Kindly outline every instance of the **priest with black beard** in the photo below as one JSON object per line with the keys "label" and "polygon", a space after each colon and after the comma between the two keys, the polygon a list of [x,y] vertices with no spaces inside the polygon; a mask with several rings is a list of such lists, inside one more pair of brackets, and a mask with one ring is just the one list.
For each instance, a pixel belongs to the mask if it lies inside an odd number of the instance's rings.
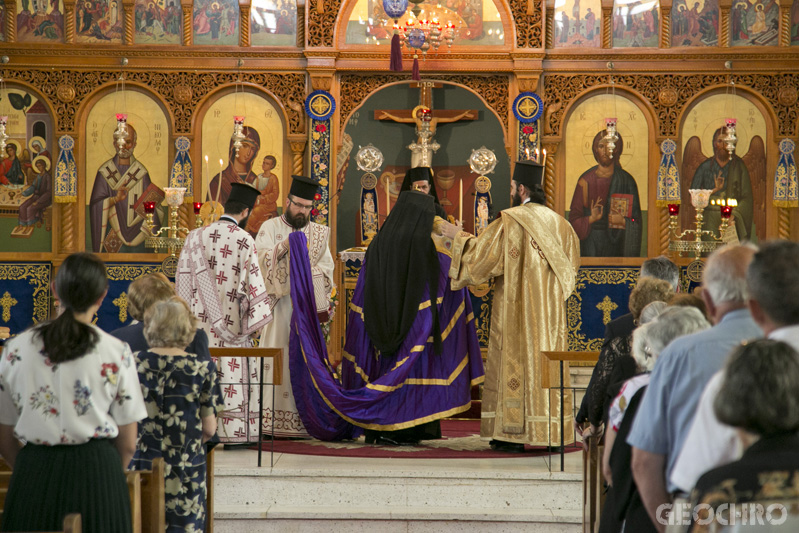
{"label": "priest with black beard", "polygon": [[275,405],[271,405],[271,401],[264,400],[265,426],[261,431],[267,431],[272,425],[271,417],[275,416],[274,435],[280,437],[304,438],[308,436],[297,411],[291,387],[288,359],[288,349],[290,334],[290,321],[293,309],[290,295],[291,291],[289,273],[289,235],[297,230],[305,233],[308,245],[307,251],[311,265],[316,309],[321,323],[329,319],[330,300],[333,287],[334,262],[329,247],[329,227],[310,221],[315,197],[318,193],[318,183],[308,177],[292,176],[292,182],[281,216],[267,220],[261,226],[255,241],[259,265],[263,275],[269,302],[272,307],[273,320],[263,329],[260,340],[260,347],[284,348],[282,385],[277,386],[275,393]]}

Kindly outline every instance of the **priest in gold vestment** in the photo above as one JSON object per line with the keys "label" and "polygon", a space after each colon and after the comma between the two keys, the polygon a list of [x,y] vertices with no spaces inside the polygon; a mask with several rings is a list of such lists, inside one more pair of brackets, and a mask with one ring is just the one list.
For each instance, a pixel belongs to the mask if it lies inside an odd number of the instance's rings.
{"label": "priest in gold vestment", "polygon": [[[482,397],[481,436],[492,440],[492,448],[509,451],[523,451],[523,445],[552,446],[560,443],[560,399],[557,390],[547,391],[541,388],[543,372],[549,372],[551,384],[559,384],[558,363],[547,361],[541,351],[567,351],[567,332],[566,301],[574,289],[580,261],[579,240],[569,222],[546,206],[542,186],[543,166],[531,161],[519,161],[516,165],[511,186],[514,206],[505,211],[477,238],[448,223],[444,231],[445,235],[454,236],[450,274],[453,290],[495,279],[485,384]],[[573,443],[572,394],[568,393],[563,405],[566,412],[565,443]]]}

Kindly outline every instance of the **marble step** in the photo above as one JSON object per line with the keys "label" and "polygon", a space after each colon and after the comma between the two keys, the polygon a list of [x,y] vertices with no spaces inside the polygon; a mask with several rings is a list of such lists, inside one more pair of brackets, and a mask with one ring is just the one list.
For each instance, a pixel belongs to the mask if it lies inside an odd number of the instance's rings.
{"label": "marble step", "polygon": [[362,533],[377,531],[384,533],[399,533],[436,531],[446,533],[481,533],[488,530],[515,533],[534,531],[538,533],[577,533],[581,531],[581,513],[577,511],[534,511],[495,509],[484,509],[401,507],[387,509],[351,506],[337,508],[312,506],[239,506],[227,505],[216,509],[214,529],[217,533],[271,532],[275,531],[308,533],[336,531]]}
{"label": "marble step", "polygon": [[396,509],[428,509],[451,508],[456,503],[461,512],[524,512],[528,513],[581,512],[581,474],[565,472],[540,473],[505,471],[501,472],[459,471],[385,470],[350,470],[282,469],[265,467],[261,469],[217,469],[214,489],[216,510],[221,512],[227,507],[249,507],[255,509],[313,507],[325,512],[353,507],[378,509],[386,512]]}

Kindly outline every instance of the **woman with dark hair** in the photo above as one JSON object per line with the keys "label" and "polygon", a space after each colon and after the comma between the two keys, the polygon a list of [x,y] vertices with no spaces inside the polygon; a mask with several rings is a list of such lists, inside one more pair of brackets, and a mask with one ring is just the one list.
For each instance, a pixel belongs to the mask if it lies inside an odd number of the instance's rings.
{"label": "woman with dark hair", "polygon": [[99,258],[89,253],[79,253],[68,256],[57,272],[54,288],[63,310],[58,318],[32,328],[6,343],[0,363],[0,452],[13,469],[3,514],[2,531],[48,531],[60,529],[65,514],[81,513],[84,532],[129,532],[132,526],[130,504],[124,471],[135,452],[138,421],[147,416],[132,355],[128,346],[92,325],[91,321],[106,295],[108,286],[105,266]]}

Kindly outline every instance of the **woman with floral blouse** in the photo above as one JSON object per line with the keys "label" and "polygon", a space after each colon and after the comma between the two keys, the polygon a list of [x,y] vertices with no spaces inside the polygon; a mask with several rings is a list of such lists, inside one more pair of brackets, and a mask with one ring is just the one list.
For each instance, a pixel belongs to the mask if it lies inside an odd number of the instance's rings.
{"label": "woman with floral blouse", "polygon": [[58,318],[32,328],[5,343],[0,364],[0,452],[13,469],[3,514],[2,531],[51,531],[61,529],[64,516],[71,513],[81,513],[84,533],[129,532],[132,527],[129,495],[123,469],[130,461],[136,448],[137,422],[147,416],[133,357],[127,345],[92,325],[91,321],[107,293],[108,284],[104,262],[92,254],[81,253],[68,256],[56,274],[54,290],[64,311]]}
{"label": "woman with floral blouse", "polygon": [[139,426],[139,444],[133,463],[134,469],[150,469],[154,458],[163,457],[165,462],[166,531],[176,533],[204,531],[206,519],[206,453],[204,443],[214,435],[217,427],[216,416],[224,404],[217,378],[216,366],[209,356],[186,353],[186,347],[194,338],[196,331],[196,321],[185,302],[177,296],[155,303],[144,313],[144,334],[150,349],[136,353],[139,376],[147,410],[147,418]]}

